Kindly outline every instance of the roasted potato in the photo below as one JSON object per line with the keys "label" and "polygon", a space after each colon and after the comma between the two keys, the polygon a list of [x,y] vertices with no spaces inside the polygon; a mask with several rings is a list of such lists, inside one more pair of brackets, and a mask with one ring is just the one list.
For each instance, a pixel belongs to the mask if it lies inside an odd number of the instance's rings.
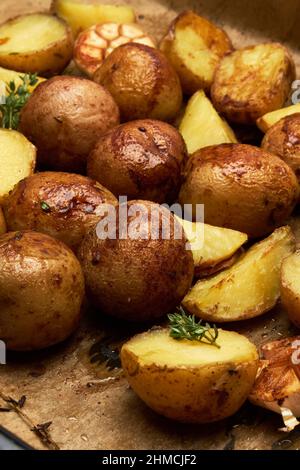
{"label": "roasted potato", "polygon": [[260,130],[265,133],[274,125],[278,122],[283,118],[297,113],[300,113],[300,103],[280,109],[271,112],[266,114],[257,120],[256,123]]}
{"label": "roasted potato", "polygon": [[46,235],[35,232],[10,232],[0,237],[0,302],[1,306],[0,321],[0,337],[5,343],[8,349],[21,351],[45,348],[64,340],[74,331],[78,324],[84,292],[84,281],[80,264],[72,252],[61,242]]}
{"label": "roasted potato", "polygon": [[94,80],[105,87],[112,94],[120,109],[122,121],[127,121],[138,119],[149,118],[170,121],[174,119],[181,108],[182,98],[182,92],[178,76],[172,66],[161,52],[151,47],[145,45],[133,43],[128,43],[115,49],[105,60],[94,75]]}
{"label": "roasted potato", "polygon": [[230,54],[223,58],[216,71],[211,91],[212,99],[215,108],[220,112],[230,121],[246,124],[255,123],[257,119],[267,113],[283,107],[290,93],[292,83],[295,78],[295,65],[291,56],[285,47],[277,43],[266,43],[241,49]]}
{"label": "roasted potato", "polygon": [[276,155],[286,162],[293,170],[298,178],[298,182],[300,179],[300,113],[290,115],[285,117],[271,127],[267,132],[262,142],[262,148],[267,151]]}
{"label": "roasted potato", "polygon": [[284,307],[291,321],[300,329],[300,286],[299,282],[300,270],[300,251],[298,250],[293,254],[286,259],[282,265],[281,274],[281,300]]}
{"label": "roasted potato", "polygon": [[105,188],[95,181],[87,177],[75,174],[55,172],[40,172],[20,181],[6,199],[3,207],[9,231],[33,230],[47,234],[62,241],[75,251],[85,235],[100,219],[106,215],[106,204],[117,205],[117,199]]}
{"label": "roasted potato", "polygon": [[298,199],[299,191],[297,179],[294,173],[286,163],[278,157],[253,146],[242,144],[222,144],[222,145],[203,148],[192,155],[186,164],[184,181],[180,191],[179,200],[181,204],[191,204],[194,218],[197,204],[204,204],[205,210],[204,221],[209,224],[228,228],[247,233],[249,237],[261,237],[267,235],[278,226],[282,225],[291,213]]}
{"label": "roasted potato", "polygon": [[259,316],[274,307],[280,296],[280,271],[283,260],[295,250],[295,241],[291,228],[286,226],[278,229],[266,239],[254,245],[230,268],[208,279],[198,281],[183,300],[182,304],[187,311],[205,320],[216,322],[226,322],[244,320]]}
{"label": "roasted potato", "polygon": [[182,119],[180,123],[179,130],[183,137],[187,146],[188,151],[190,154],[204,147],[212,145],[217,145],[223,143],[237,143],[237,140],[233,131],[225,120],[221,118],[214,108],[212,104],[201,89],[193,95],[190,99]]}
{"label": "roasted potato", "polygon": [[248,238],[246,234],[232,230],[213,226],[199,222],[192,222],[176,217],[183,227],[188,240],[191,246],[195,266],[194,275],[197,277],[203,277],[208,270],[212,274],[226,266],[225,261],[230,262],[233,256],[242,246],[246,242]]}
{"label": "roasted potato", "polygon": [[151,47],[155,47],[155,43],[153,39],[146,34],[138,25],[132,23],[130,24],[102,23],[100,24],[95,24],[86,30],[79,34],[74,47],[74,60],[79,70],[80,70],[90,77],[92,77],[103,61],[115,48],[126,43],[133,42],[147,45]]}
{"label": "roasted potato", "polygon": [[177,130],[170,125],[161,121],[151,120],[138,120],[129,122],[114,128],[102,136],[89,156],[87,168],[87,174],[98,181],[118,196],[126,195],[130,199],[144,199],[161,203],[167,202],[171,204],[177,197],[181,183],[181,175],[187,155],[185,143]]}
{"label": "roasted potato", "polygon": [[184,11],[178,15],[171,24],[167,33],[160,43],[160,48],[173,65],[179,76],[184,93],[190,95],[201,89],[209,91],[212,83],[215,70],[221,59],[233,50],[232,44],[226,32],[206,19],[198,15],[192,11]]}
{"label": "roasted potato", "polygon": [[20,133],[14,130],[0,129],[0,203],[2,203],[7,195],[20,180],[30,175],[34,172],[36,160],[36,148]]}
{"label": "roasted potato", "polygon": [[172,339],[169,328],[161,329],[155,328],[145,333],[137,335],[122,346],[121,353],[122,366],[128,381],[134,391],[147,405],[158,413],[174,420],[191,423],[204,423],[221,420],[235,413],[245,401],[254,383],[258,365],[258,354],[255,346],[245,337],[235,332],[231,332],[220,329],[217,341],[219,348],[215,346],[196,341],[180,340]]}
{"label": "roasted potato", "polygon": [[167,209],[149,201],[131,201],[119,205],[116,211],[115,230],[111,224],[108,230],[105,224],[98,224],[97,230],[92,230],[84,239],[78,253],[83,269],[90,298],[101,313],[132,321],[148,321],[157,319],[175,309],[189,289],[193,278],[194,267],[192,254],[187,247],[187,240],[181,226]]}
{"label": "roasted potato", "polygon": [[[290,431],[299,423],[294,417],[300,417],[300,387],[299,364],[299,354],[300,336],[287,338],[273,341],[266,344],[261,348],[262,356],[256,381],[249,397],[250,401],[254,404],[271,410],[277,413],[281,413],[286,426],[285,430]],[[294,359],[294,354],[296,357],[296,362]]]}
{"label": "roasted potato", "polygon": [[3,235],[6,231],[7,230],[6,223],[3,213],[1,206],[0,208],[0,235]]}
{"label": "roasted potato", "polygon": [[72,58],[73,48],[73,36],[70,28],[63,20],[45,13],[36,13],[17,17],[8,21],[0,26],[0,66],[23,72],[38,72],[39,74],[47,76],[59,73],[63,70]]}
{"label": "roasted potato", "polygon": [[61,171],[85,173],[87,157],[101,135],[119,123],[119,110],[109,92],[99,85],[89,80],[77,77],[65,76],[58,76],[41,83],[32,94],[21,112],[20,119],[20,129],[37,147],[37,161],[40,168]]}
{"label": "roasted potato", "polygon": [[131,6],[123,5],[88,4],[85,2],[80,2],[72,0],[52,0],[52,11],[69,23],[73,31],[75,38],[79,32],[84,30],[95,24],[111,22],[118,23],[130,23],[135,22],[135,13]]}

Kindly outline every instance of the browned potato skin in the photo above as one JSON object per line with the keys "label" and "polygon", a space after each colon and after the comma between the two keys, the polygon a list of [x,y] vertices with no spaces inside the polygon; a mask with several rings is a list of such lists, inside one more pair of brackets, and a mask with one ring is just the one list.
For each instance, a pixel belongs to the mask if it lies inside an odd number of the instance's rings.
{"label": "browned potato skin", "polygon": [[262,142],[262,147],[263,149],[276,155],[285,161],[293,170],[296,174],[299,181],[300,177],[300,113],[296,113],[282,119],[270,128],[267,132]]}
{"label": "browned potato skin", "polygon": [[117,48],[110,54],[99,68],[94,75],[94,80],[104,86],[113,96],[120,109],[122,121],[128,121],[138,119],[149,118],[167,121],[173,120],[177,115],[181,107],[182,99],[182,92],[179,79],[175,71],[164,55],[160,51],[142,44],[130,43]]}
{"label": "browned potato skin", "polygon": [[177,130],[169,124],[154,120],[138,120],[129,122],[114,128],[101,137],[88,159],[87,174],[107,187],[115,196],[126,195],[130,199],[143,199],[161,203],[172,203],[178,195],[181,183],[181,175],[184,163],[187,158],[187,150],[183,139]]}
{"label": "browned potato skin", "polygon": [[[78,253],[85,277],[87,289],[94,304],[102,313],[130,321],[149,321],[154,320],[174,310],[190,287],[193,277],[194,266],[192,254],[185,246],[187,241],[184,234],[181,239],[175,239],[172,227],[170,240],[159,239],[155,240],[118,239],[118,222],[119,218],[117,212],[117,240],[103,240],[99,239],[95,230],[90,231],[83,241]],[[148,208],[160,206],[148,201],[131,201],[127,203],[128,211],[132,204],[139,203],[143,204]],[[165,212],[160,208],[163,220],[166,216]],[[174,220],[172,215],[170,220]]]}
{"label": "browned potato skin", "polygon": [[223,144],[216,146],[210,146],[196,152],[190,157],[185,170],[185,180],[180,191],[179,200],[181,204],[204,204],[205,210],[205,222],[209,224],[234,229],[247,233],[249,237],[261,237],[270,233],[278,226],[282,225],[291,213],[297,201],[299,194],[299,188],[296,176],[289,166],[278,157],[253,146],[242,144]]}
{"label": "browned potato skin", "polygon": [[6,223],[4,216],[3,211],[0,205],[0,235],[4,234],[7,230]]}
{"label": "browned potato skin", "polygon": [[0,237],[0,302],[1,306],[0,321],[0,338],[5,342],[8,349],[22,351],[40,349],[48,347],[64,340],[74,331],[79,322],[81,305],[84,294],[84,281],[80,264],[72,252],[61,242],[46,235],[35,232],[10,232]]}
{"label": "browned potato skin", "polygon": [[40,84],[35,90],[22,110],[20,117],[20,131],[38,148],[37,161],[39,168],[80,173],[85,173],[87,157],[101,135],[119,123],[119,110],[109,92],[99,85],[89,80],[78,77],[60,76],[48,80]]}
{"label": "browned potato skin", "polygon": [[[117,205],[117,200],[108,190],[92,179],[80,175],[60,172],[40,172],[24,179],[17,184],[4,203],[4,209],[9,231],[26,230],[33,230],[47,234],[62,241],[75,251],[85,235],[101,218],[101,214],[97,213],[105,203]],[[42,208],[43,201],[49,206],[46,210]]]}
{"label": "browned potato skin", "polygon": [[[279,43],[271,43],[275,47],[284,49],[285,53],[285,64],[279,76],[275,85],[268,85],[265,81],[258,79],[254,81],[255,90],[247,102],[237,99],[239,87],[243,87],[243,83],[244,77],[243,70],[236,68],[235,72],[236,82],[223,80],[222,73],[222,67],[227,58],[234,54],[240,54],[241,50],[236,51],[226,57],[221,61],[216,70],[211,90],[211,95],[214,106],[225,118],[232,122],[243,124],[255,124],[257,119],[269,112],[283,107],[289,95],[291,88],[291,84],[296,77],[295,64],[291,55],[285,47]],[[255,46],[249,46],[243,50],[250,50],[255,48]],[[231,87],[231,94],[224,88],[229,86]],[[245,80],[249,79],[246,76]]]}

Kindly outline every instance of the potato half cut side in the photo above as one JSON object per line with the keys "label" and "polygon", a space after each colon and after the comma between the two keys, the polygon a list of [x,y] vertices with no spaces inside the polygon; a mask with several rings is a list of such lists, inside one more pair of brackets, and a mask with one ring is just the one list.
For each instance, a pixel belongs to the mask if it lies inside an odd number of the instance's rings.
{"label": "potato half cut side", "polygon": [[200,90],[193,95],[190,99],[179,127],[179,130],[183,137],[187,146],[188,151],[190,154],[204,147],[212,145],[216,145],[224,143],[237,143],[237,140],[233,131],[225,120],[220,117],[210,101],[202,90]]}
{"label": "potato half cut side", "polygon": [[175,18],[171,24],[168,33],[161,41],[160,48],[171,62],[179,75],[184,92],[190,95],[200,89],[209,91],[215,70],[222,57],[234,49],[229,38],[225,31],[221,29],[206,19],[198,15],[192,11],[184,11]]}
{"label": "potato half cut side", "polygon": [[8,194],[20,180],[30,175],[34,172],[36,160],[36,148],[20,133],[16,131],[4,129],[0,129],[0,204]]}
{"label": "potato half cut side", "polygon": [[176,217],[177,219],[182,225],[186,235],[191,245],[192,252],[195,266],[195,277],[202,277],[202,272],[206,270],[217,266],[223,262],[230,259],[241,247],[248,240],[248,236],[244,233],[229,229],[216,227],[198,222],[193,222]]}
{"label": "potato half cut side", "polygon": [[0,66],[19,71],[29,73],[39,73],[43,75],[49,75],[59,73],[64,69],[72,57],[73,49],[73,36],[70,28],[63,20],[48,14],[36,13],[34,14],[24,15],[8,21],[0,26]]}
{"label": "potato half cut side", "polygon": [[300,250],[297,250],[295,253],[285,259],[282,265],[281,274],[281,300],[283,305],[286,310],[291,321],[300,329]]}
{"label": "potato half cut side", "polygon": [[228,269],[206,280],[199,280],[182,301],[183,305],[188,311],[205,320],[216,322],[226,322],[249,319],[258,316],[271,309],[276,303],[280,295],[280,270],[283,259],[293,253],[295,246],[295,240],[291,228],[286,226],[276,230],[268,238],[252,246],[246,253],[242,255],[238,262]]}
{"label": "potato half cut side", "polygon": [[78,33],[96,24],[111,22],[118,23],[130,23],[135,22],[135,13],[131,6],[124,5],[118,5],[92,4],[88,4],[84,1],[64,0],[53,0],[51,10],[67,22],[71,26],[74,36],[76,37]]}
{"label": "potato half cut side", "polygon": [[261,131],[266,133],[272,126],[278,122],[283,118],[297,113],[300,113],[300,103],[280,109],[271,112],[266,114],[258,119],[256,122],[257,125]]}
{"label": "potato half cut side", "polygon": [[219,330],[219,335],[217,341],[219,347],[198,342],[199,341],[178,340],[171,338],[168,329],[155,328],[145,333],[137,335],[123,345],[121,352],[122,365],[129,383],[134,391],[147,405],[158,413],[172,419],[184,422],[204,423],[220,420],[235,413],[247,398],[255,380],[258,364],[258,354],[255,346],[245,337],[237,333],[223,330]]}
{"label": "potato half cut side", "polygon": [[[300,336],[297,336],[269,342],[262,347],[262,359],[260,362],[259,368],[255,384],[249,398],[252,403],[256,405],[261,406],[277,413],[281,413],[288,430],[292,430],[293,426],[298,424],[294,417],[300,417],[300,378],[296,362],[299,362]],[[284,410],[290,410],[289,414]]]}

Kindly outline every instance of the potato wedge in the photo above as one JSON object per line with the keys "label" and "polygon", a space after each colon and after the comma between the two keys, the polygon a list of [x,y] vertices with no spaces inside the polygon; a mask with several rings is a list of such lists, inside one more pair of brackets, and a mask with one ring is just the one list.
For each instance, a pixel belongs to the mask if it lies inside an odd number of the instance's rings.
{"label": "potato wedge", "polygon": [[[17,87],[22,84],[22,81],[20,77],[24,76],[26,74],[18,72],[14,70],[11,70],[0,67],[0,81],[5,83],[4,89],[5,91],[6,92],[2,93],[2,88],[0,91],[0,96],[4,94],[7,94],[6,90],[6,86],[9,82],[13,81]],[[37,77],[38,81],[37,82],[33,87],[29,86],[29,91],[32,92],[41,82],[45,81],[45,78],[41,77]]]}
{"label": "potato wedge", "polygon": [[73,48],[73,38],[71,30],[65,22],[57,17],[42,13],[36,13],[20,16],[8,21],[0,26],[0,66],[23,72],[27,72],[38,73],[46,76],[60,73],[66,66],[72,58]]}
{"label": "potato wedge", "polygon": [[[254,404],[278,413],[282,414],[287,430],[292,430],[293,424],[297,424],[294,417],[300,417],[300,379],[298,375],[296,362],[299,360],[300,342],[300,336],[287,338],[270,342],[264,345],[261,350],[262,356],[255,384],[249,397],[250,401]],[[285,410],[290,410],[291,413],[285,418],[286,415]]]}
{"label": "potato wedge", "polygon": [[255,123],[258,118],[269,112],[283,107],[289,95],[292,83],[295,78],[295,64],[287,49],[279,43],[266,43],[250,47],[246,47],[224,57],[217,69],[211,90],[212,100],[215,108],[225,116],[229,121],[246,124]]}
{"label": "potato wedge", "polygon": [[2,203],[4,199],[8,194],[20,180],[30,175],[34,172],[36,160],[36,148],[20,133],[14,130],[0,129],[0,203]]}
{"label": "potato wedge", "polygon": [[7,230],[6,223],[3,212],[1,206],[0,209],[0,235],[4,234]]}
{"label": "potato wedge", "polygon": [[295,240],[290,227],[286,226],[275,230],[272,235],[260,242],[255,244],[230,268],[206,280],[201,280],[197,282],[183,300],[182,304],[186,310],[205,320],[216,322],[226,322],[243,320],[256,317],[271,309],[276,303],[280,296],[280,270],[283,259],[293,253],[295,246]]}
{"label": "potato wedge", "polygon": [[300,250],[298,250],[290,256],[285,259],[282,265],[281,272],[281,283],[280,287],[281,291],[281,301],[291,321],[300,329]]}
{"label": "potato wedge", "polygon": [[300,103],[280,109],[270,112],[266,114],[258,119],[257,119],[256,123],[260,130],[265,133],[275,124],[285,117],[288,116],[298,113],[300,113]]}
{"label": "potato wedge", "polygon": [[197,277],[201,276],[202,271],[215,267],[219,264],[233,256],[241,247],[248,240],[248,236],[244,233],[228,229],[213,226],[199,222],[192,222],[176,217],[183,227],[186,235],[191,245],[195,268],[195,276]]}
{"label": "potato wedge", "polygon": [[83,2],[78,2],[71,0],[53,0],[51,10],[61,18],[68,22],[72,29],[74,36],[76,37],[78,33],[86,29],[95,24],[111,22],[122,24],[123,23],[130,23],[135,22],[135,13],[131,6],[123,5],[88,4]]}
{"label": "potato wedge", "polygon": [[193,153],[201,148],[212,145],[216,145],[224,143],[237,143],[237,140],[233,131],[225,120],[222,119],[214,108],[211,102],[206,96],[204,92],[200,90],[193,95],[190,99],[179,127],[179,130],[185,141],[189,154]]}
{"label": "potato wedge", "polygon": [[208,91],[212,83],[215,70],[222,57],[233,50],[232,44],[226,32],[206,19],[198,15],[192,11],[184,11],[176,17],[171,24],[167,33],[160,43],[160,48],[172,63],[179,76],[184,92],[190,95],[201,89]]}
{"label": "potato wedge", "polygon": [[147,405],[158,413],[172,419],[183,422],[198,423],[205,423],[220,420],[233,414],[238,410],[246,399],[254,383],[258,365],[258,354],[255,346],[245,337],[235,332],[219,330],[218,342],[219,348],[196,341],[183,340],[179,341],[170,337],[170,332],[169,328],[161,329],[155,328],[145,333],[137,335],[124,344],[121,350],[121,363],[128,381],[134,391]]}

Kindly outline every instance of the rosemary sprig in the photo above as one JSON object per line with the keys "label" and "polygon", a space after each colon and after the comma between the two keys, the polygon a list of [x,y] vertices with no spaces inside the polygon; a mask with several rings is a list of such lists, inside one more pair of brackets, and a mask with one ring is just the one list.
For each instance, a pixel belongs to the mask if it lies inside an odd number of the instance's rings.
{"label": "rosemary sprig", "polygon": [[178,340],[186,339],[192,341],[197,341],[212,345],[216,347],[220,348],[216,341],[219,333],[216,325],[212,325],[212,326],[208,323],[203,324],[201,320],[197,321],[194,315],[187,315],[185,311],[182,307],[179,307],[177,313],[169,314],[168,317],[170,325],[170,336],[175,339]]}
{"label": "rosemary sprig", "polygon": [[37,74],[25,74],[24,76],[20,76],[21,81],[22,79],[22,84],[17,87],[14,81],[11,81],[6,85],[7,95],[5,98],[5,102],[0,105],[0,111],[2,115],[1,124],[1,128],[13,129],[17,129],[19,124],[19,120],[20,112],[23,107],[29,99],[30,95],[29,87],[34,86],[38,81]]}

